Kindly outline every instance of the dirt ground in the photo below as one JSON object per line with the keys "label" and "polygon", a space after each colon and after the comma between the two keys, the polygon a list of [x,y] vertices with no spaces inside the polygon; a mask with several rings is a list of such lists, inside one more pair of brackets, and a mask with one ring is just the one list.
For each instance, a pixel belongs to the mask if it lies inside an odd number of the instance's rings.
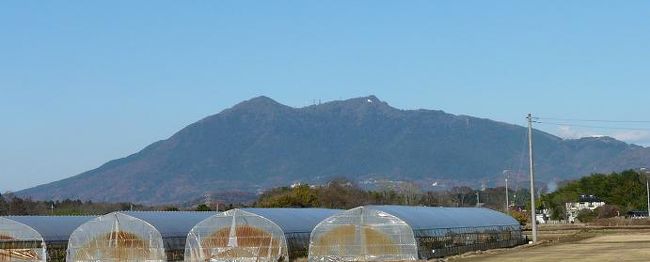
{"label": "dirt ground", "polygon": [[612,229],[602,228],[596,229],[580,228],[546,229],[539,232],[540,244],[522,246],[510,249],[494,250],[452,257],[447,261],[478,262],[486,262],[493,261],[497,262],[534,261],[650,261],[650,229],[646,228],[620,228]]}

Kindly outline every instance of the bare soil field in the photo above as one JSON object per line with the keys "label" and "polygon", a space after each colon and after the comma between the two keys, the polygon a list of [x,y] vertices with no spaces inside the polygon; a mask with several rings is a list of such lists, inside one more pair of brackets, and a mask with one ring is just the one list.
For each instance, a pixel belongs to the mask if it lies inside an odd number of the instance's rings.
{"label": "bare soil field", "polygon": [[481,252],[471,253],[449,258],[448,261],[478,262],[483,261],[513,262],[518,261],[576,261],[650,261],[650,227],[614,227],[552,226],[550,227],[542,227],[539,233],[539,243],[534,245],[526,245],[510,249],[492,250]]}

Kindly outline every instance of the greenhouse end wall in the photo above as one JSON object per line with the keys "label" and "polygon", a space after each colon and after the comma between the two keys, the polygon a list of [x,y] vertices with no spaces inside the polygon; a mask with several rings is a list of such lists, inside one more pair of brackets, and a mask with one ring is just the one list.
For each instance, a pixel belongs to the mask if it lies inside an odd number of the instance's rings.
{"label": "greenhouse end wall", "polygon": [[112,213],[98,217],[79,226],[72,234],[69,240],[66,261],[71,262],[87,262],[94,261],[121,262],[142,261],[159,262],[166,261],[165,252],[162,238],[160,233],[150,224],[140,219],[118,212]]}
{"label": "greenhouse end wall", "polygon": [[8,219],[19,222],[28,226],[35,230],[43,237],[46,248],[48,262],[64,262],[66,259],[66,253],[68,241],[71,234],[77,227],[90,220],[96,218],[96,216],[7,216]]}
{"label": "greenhouse end wall", "polygon": [[308,261],[400,261],[417,260],[417,245],[412,230],[409,225],[397,217],[382,211],[367,207],[358,207],[333,216],[326,219],[316,226],[311,234]]}
{"label": "greenhouse end wall", "polygon": [[203,261],[280,261],[289,259],[287,244],[283,230],[275,223],[261,216],[239,209],[233,209],[228,211],[215,215],[197,224],[189,233],[186,241],[185,260],[194,262]]}
{"label": "greenhouse end wall", "polygon": [[35,230],[29,226],[16,221],[0,217],[0,262],[45,262],[47,257],[46,254],[46,247],[43,237]]}

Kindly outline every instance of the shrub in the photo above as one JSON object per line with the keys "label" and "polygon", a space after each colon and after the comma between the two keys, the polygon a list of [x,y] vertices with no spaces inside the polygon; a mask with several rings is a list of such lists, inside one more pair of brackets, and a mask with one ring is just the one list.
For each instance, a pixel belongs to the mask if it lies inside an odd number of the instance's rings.
{"label": "shrub", "polygon": [[597,218],[598,214],[592,210],[586,209],[578,212],[578,214],[576,218],[581,222],[586,223],[590,222]]}
{"label": "shrub", "polygon": [[164,211],[179,211],[179,208],[178,208],[174,206],[166,206],[168,207],[164,207],[163,210]]}
{"label": "shrub", "polygon": [[209,207],[205,204],[201,204],[197,206],[196,211],[211,211],[210,207]]}
{"label": "shrub", "polygon": [[619,216],[620,212],[620,210],[617,206],[613,205],[605,205],[595,209],[596,214],[597,212],[597,217],[600,219],[606,218],[610,218],[614,217]]}
{"label": "shrub", "polygon": [[525,225],[529,220],[528,215],[522,212],[514,210],[510,210],[510,215],[522,225]]}

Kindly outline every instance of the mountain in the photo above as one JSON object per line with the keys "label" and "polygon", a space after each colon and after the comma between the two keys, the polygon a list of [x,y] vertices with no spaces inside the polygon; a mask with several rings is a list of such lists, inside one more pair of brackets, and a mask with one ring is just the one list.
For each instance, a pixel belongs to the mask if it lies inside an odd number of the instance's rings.
{"label": "mountain", "polygon": [[[53,199],[76,198],[98,201],[132,201],[151,204],[162,203],[176,203],[198,198],[207,193],[222,195],[251,194],[263,189],[295,182],[322,183],[336,177],[349,177],[365,183],[382,179],[415,181],[422,185],[429,185],[434,181],[441,181],[445,184],[467,184],[477,186],[481,183],[500,183],[503,169],[526,170],[526,128],[515,125],[462,115],[454,115],[434,110],[402,110],[394,108],[374,96],[370,96],[297,108],[286,106],[266,97],[257,97],[191,124],[167,139],[153,143],[135,154],[109,162],[97,168],[69,178],[17,192],[18,195],[30,196],[36,199]],[[650,165],[650,149],[624,143],[608,137],[567,140],[539,131],[534,131],[534,142],[537,177],[541,183],[576,178],[594,172],[607,172]],[[514,172],[514,176],[519,175],[524,182],[525,175]]]}

